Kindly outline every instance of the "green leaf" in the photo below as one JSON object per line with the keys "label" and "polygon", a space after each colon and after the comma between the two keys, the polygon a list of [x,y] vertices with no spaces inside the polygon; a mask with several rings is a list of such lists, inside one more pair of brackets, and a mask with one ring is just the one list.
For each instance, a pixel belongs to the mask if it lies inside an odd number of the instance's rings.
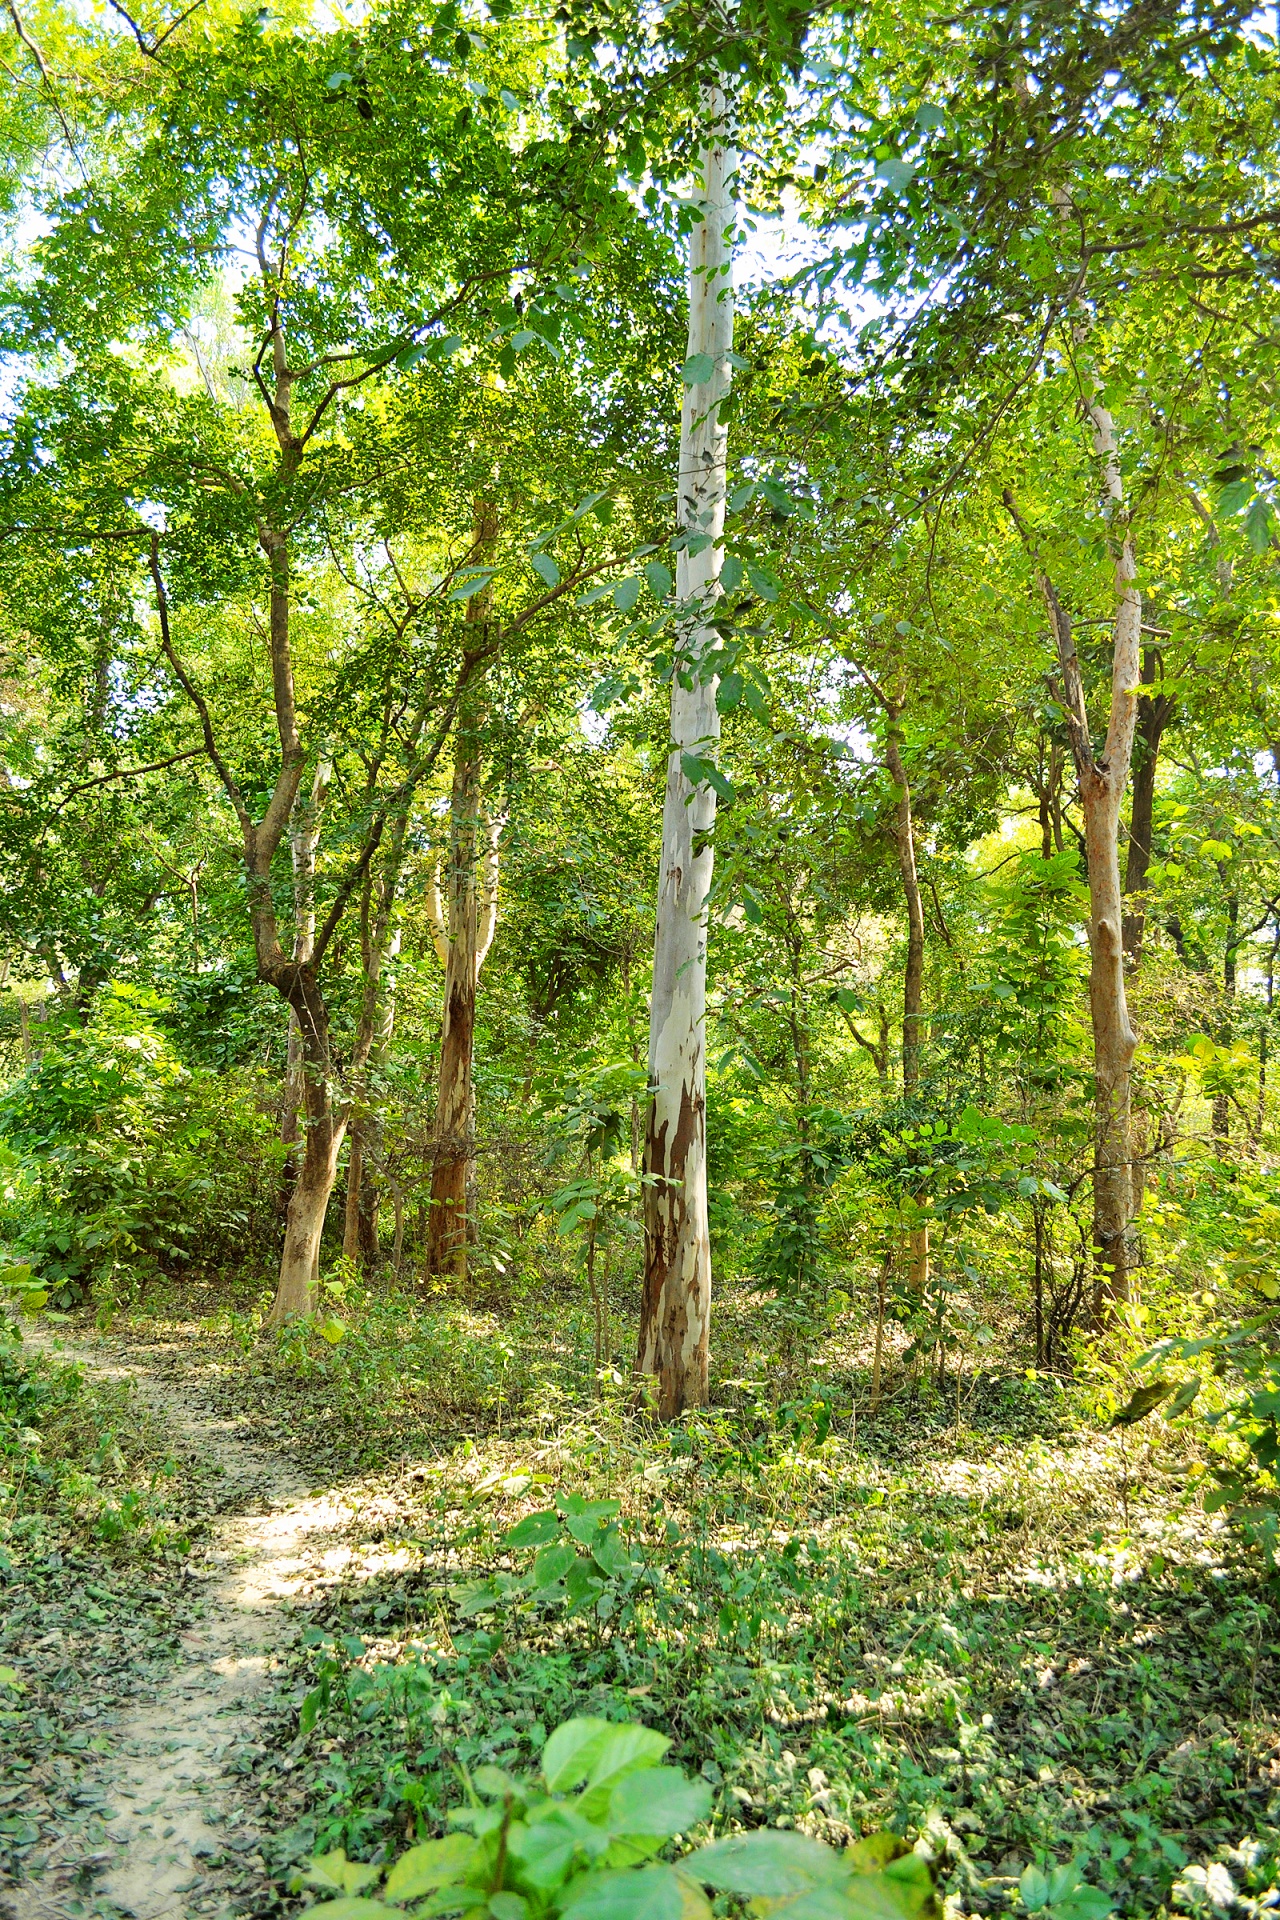
{"label": "green leaf", "polygon": [[459,1613],[465,1618],[471,1618],[479,1613],[490,1611],[498,1605],[502,1597],[491,1582],[461,1584],[448,1590]]}
{"label": "green leaf", "polygon": [[472,598],[490,585],[496,573],[496,569],[488,568],[473,572],[459,578],[447,597],[451,603]]}
{"label": "green leaf", "polygon": [[1272,511],[1269,503],[1259,495],[1250,503],[1245,520],[1246,537],[1254,553],[1260,555],[1267,551],[1272,539]]}
{"label": "green leaf", "polygon": [[533,1567],[533,1575],[535,1586],[540,1589],[557,1584],[575,1563],[578,1557],[573,1547],[567,1544],[545,1546],[536,1556]]}
{"label": "green leaf", "polygon": [[587,1784],[592,1789],[631,1770],[655,1768],[671,1745],[669,1737],[645,1726],[634,1724],[614,1725],[606,1722],[606,1729],[593,1756]]}
{"label": "green leaf", "polygon": [[487,1910],[494,1920],[523,1920],[528,1911],[528,1904],[524,1897],[514,1891],[499,1891],[490,1897]]}
{"label": "green leaf", "polygon": [[777,582],[769,572],[755,564],[749,562],[747,571],[751,586],[761,599],[772,604],[778,600],[780,590]]}
{"label": "green leaf", "polygon": [[584,1854],[589,1859],[599,1858],[608,1847],[609,1839],[602,1829],[583,1818],[574,1807],[547,1801],[530,1816],[527,1825],[518,1823],[511,1828],[508,1848],[520,1864],[523,1879],[534,1888],[549,1889],[563,1885],[576,1858]]}
{"label": "green leaf", "polygon": [[563,1911],[577,1920],[683,1920],[684,1900],[680,1879],[670,1867],[658,1865],[637,1870],[607,1873],[590,1876]]}
{"label": "green leaf", "polygon": [[711,378],[715,370],[715,358],[707,353],[699,353],[689,357],[684,364],[681,377],[684,385],[689,388],[703,384]]}
{"label": "green leaf", "polygon": [[587,1778],[594,1764],[605,1735],[612,1730],[609,1722],[597,1718],[579,1717],[565,1723],[550,1735],[544,1746],[542,1754],[542,1771],[548,1787],[553,1792],[567,1791]]}
{"label": "green leaf", "polygon": [[1103,1920],[1115,1910],[1115,1900],[1101,1890],[1090,1886],[1080,1886],[1060,1901],[1054,1903],[1051,1910],[1055,1920]]}
{"label": "green leaf", "polygon": [[475,1769],[471,1776],[472,1782],[478,1791],[488,1798],[504,1798],[510,1795],[523,1798],[520,1785],[506,1770],[491,1763],[487,1763]]}
{"label": "green leaf", "polygon": [[641,589],[641,582],[638,576],[630,576],[614,584],[612,592],[615,605],[619,611],[625,614],[631,612],[637,603]]}
{"label": "green leaf", "polygon": [[603,1590],[603,1581],[591,1560],[583,1556],[577,1558],[565,1578],[565,1589],[572,1608],[577,1609],[594,1601]]}
{"label": "green leaf", "polygon": [[610,1797],[607,1826],[611,1833],[667,1837],[688,1831],[708,1816],[712,1805],[712,1792],[705,1782],[687,1779],[678,1769],[658,1766],[629,1773],[614,1787]]}
{"label": "green leaf", "polygon": [[901,193],[910,185],[917,171],[915,166],[900,159],[891,157],[877,163],[875,170],[877,177],[885,182],[892,193]]}
{"label": "green leaf", "polygon": [[720,577],[720,584],[726,592],[735,592],[742,584],[746,570],[741,557],[731,553],[726,553],[721,564]]}
{"label": "green leaf", "polygon": [[734,799],[734,790],[731,783],[712,761],[688,752],[681,752],[681,768],[692,786],[709,785],[716,794],[728,804]]}
{"label": "green leaf", "polygon": [[1135,1424],[1174,1391],[1174,1383],[1162,1378],[1135,1389],[1126,1405],[1115,1414],[1110,1423],[1112,1428]]}
{"label": "green leaf", "polygon": [[583,1544],[591,1544],[602,1523],[614,1518],[620,1510],[620,1503],[614,1499],[587,1502],[581,1495],[557,1496],[557,1504],[564,1516],[566,1528],[573,1538]]}
{"label": "green leaf", "polygon": [[1024,1869],[1019,1882],[1019,1889],[1023,1903],[1029,1912],[1037,1912],[1048,1904],[1050,1891],[1048,1878],[1042,1870],[1033,1865],[1029,1865]]}
{"label": "green leaf", "polygon": [[656,599],[663,600],[672,589],[673,577],[668,568],[659,561],[651,560],[644,567],[645,580]]}
{"label": "green leaf", "polygon": [[1161,1415],[1166,1422],[1171,1422],[1187,1410],[1198,1396],[1202,1383],[1199,1376],[1194,1376],[1183,1385]]}
{"label": "green leaf", "polygon": [[560,584],[561,576],[558,566],[553,557],[545,552],[539,551],[530,554],[530,565],[549,588],[553,589]]}
{"label": "green leaf", "polygon": [[699,1851],[687,1864],[690,1871],[715,1890],[754,1898],[782,1899],[828,1881],[840,1881],[850,1870],[832,1850],[805,1835],[787,1830],[762,1829],[729,1837]]}
{"label": "green leaf", "polygon": [[305,1882],[322,1890],[353,1894],[380,1878],[381,1868],[367,1864],[350,1862],[343,1849],[339,1848],[311,1860],[301,1876]]}
{"label": "green leaf", "polygon": [[461,1880],[476,1856],[478,1844],[472,1835],[455,1833],[444,1838],[427,1841],[409,1850],[396,1861],[387,1878],[384,1891],[389,1899],[400,1902],[414,1899]]}
{"label": "green leaf", "polygon": [[547,1545],[560,1537],[560,1515],[553,1510],[542,1510],[527,1515],[504,1535],[502,1543],[504,1548],[513,1549]]}
{"label": "green leaf", "polygon": [[727,713],[736,709],[742,699],[744,684],[743,676],[735,672],[730,672],[721,677],[716,690],[716,708],[722,713]]}
{"label": "green leaf", "polygon": [[610,1527],[603,1536],[592,1544],[592,1554],[597,1565],[609,1576],[621,1577],[633,1571],[631,1557],[615,1528]]}

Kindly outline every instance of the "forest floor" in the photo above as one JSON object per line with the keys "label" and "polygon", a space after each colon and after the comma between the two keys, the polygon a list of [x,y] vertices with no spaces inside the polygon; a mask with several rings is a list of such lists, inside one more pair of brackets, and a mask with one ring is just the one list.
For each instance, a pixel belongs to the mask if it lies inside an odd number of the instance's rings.
{"label": "forest floor", "polygon": [[[0,1903],[15,1919],[292,1912],[298,1864],[332,1846],[376,1858],[439,1826],[478,1760],[531,1767],[547,1729],[580,1711],[643,1719],[674,1735],[678,1760],[713,1784],[717,1823],[798,1825],[833,1840],[888,1824],[931,1845],[953,1915],[1017,1912],[1016,1878],[1029,1861],[1077,1858],[1124,1915],[1269,1910],[1280,1895],[1280,1601],[1220,1518],[1202,1514],[1189,1442],[1156,1422],[1131,1435],[1099,1433],[1059,1392],[1011,1377],[977,1393],[963,1412],[904,1389],[871,1421],[844,1405],[743,1403],[663,1431],[634,1416],[621,1387],[596,1401],[521,1363],[466,1376],[466,1355],[491,1346],[445,1308],[282,1349],[180,1315],[139,1317],[105,1338],[86,1326],[64,1329],[96,1410],[79,1443],[100,1460],[111,1431],[134,1442],[128,1472],[154,1489],[164,1523],[114,1540],[44,1515],[0,1554]],[[504,1544],[514,1522],[575,1497],[616,1501],[624,1551],[581,1611],[525,1582],[534,1555]]]}

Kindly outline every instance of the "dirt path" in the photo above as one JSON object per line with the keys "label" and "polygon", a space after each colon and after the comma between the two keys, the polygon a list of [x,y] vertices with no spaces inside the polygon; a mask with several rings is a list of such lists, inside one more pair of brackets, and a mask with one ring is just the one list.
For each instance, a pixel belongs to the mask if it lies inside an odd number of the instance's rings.
{"label": "dirt path", "polygon": [[[343,1539],[353,1520],[352,1508],[333,1492],[313,1494],[295,1464],[236,1438],[229,1422],[203,1411],[185,1395],[120,1353],[58,1338],[47,1328],[23,1329],[30,1343],[78,1362],[93,1376],[128,1382],[179,1438],[222,1471],[228,1502],[242,1511],[214,1522],[200,1619],[183,1637],[181,1662],[155,1699],[124,1714],[113,1731],[113,1752],[101,1762],[100,1777],[116,1856],[94,1882],[94,1909],[114,1908],[143,1920],[214,1913],[221,1904],[212,1864],[230,1851],[252,1866],[263,1864],[253,1851],[258,1836],[241,1826],[223,1826],[239,1795],[223,1759],[254,1738],[275,1665],[301,1628],[293,1603],[318,1575],[334,1576],[352,1556]],[[41,1884],[18,1887],[0,1897],[16,1920],[50,1920],[86,1910],[85,1895],[52,1863]]]}

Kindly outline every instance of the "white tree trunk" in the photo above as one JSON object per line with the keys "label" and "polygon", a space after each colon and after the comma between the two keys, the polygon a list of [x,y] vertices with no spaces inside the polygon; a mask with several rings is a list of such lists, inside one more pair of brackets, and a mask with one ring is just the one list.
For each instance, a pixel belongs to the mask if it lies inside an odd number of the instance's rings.
{"label": "white tree trunk", "polygon": [[685,390],[680,435],[677,517],[686,538],[678,553],[676,590],[684,618],[671,695],[671,742],[664,809],[650,1021],[649,1066],[652,1099],[645,1140],[645,1263],[637,1371],[656,1378],[659,1416],[666,1419],[707,1400],[711,1278],[706,1179],[705,1092],[706,903],[712,880],[715,793],[705,782],[693,787],[682,766],[681,753],[705,754],[719,736],[715,681],[700,673],[701,660],[717,639],[708,622],[719,594],[727,471],[727,430],[719,406],[729,393],[733,319],[731,264],[732,182],[737,159],[729,144],[728,105],[723,89],[709,85],[701,96],[707,135],[695,208],[701,215],[690,232],[688,354],[712,361],[710,376]]}

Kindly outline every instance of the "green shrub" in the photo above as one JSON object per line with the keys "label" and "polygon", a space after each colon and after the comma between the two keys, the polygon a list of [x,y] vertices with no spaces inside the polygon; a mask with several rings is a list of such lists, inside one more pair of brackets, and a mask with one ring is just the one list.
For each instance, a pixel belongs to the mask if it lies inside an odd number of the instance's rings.
{"label": "green shrub", "polygon": [[283,1155],[273,1128],[242,1087],[181,1063],[153,1018],[159,1004],[131,989],[114,986],[100,995],[90,1024],[66,1020],[51,1026],[43,1053],[0,1099],[0,1134],[17,1162],[6,1181],[5,1224],[14,1245],[59,1308],[93,1297],[109,1308],[120,1296],[132,1297],[159,1273],[237,1261],[271,1221]]}
{"label": "green shrub", "polygon": [[[340,1849],[316,1859],[296,1880],[332,1897],[315,1909],[319,1920],[398,1920],[408,1903],[416,1916],[464,1915],[466,1920],[539,1920],[558,1914],[577,1920],[712,1920],[706,1889],[738,1897],[779,1920],[908,1920],[941,1914],[927,1862],[893,1835],[876,1834],[840,1852],[795,1831],[768,1829],[730,1835],[665,1864],[654,1856],[704,1822],[713,1804],[709,1786],[661,1763],[670,1739],[644,1726],[580,1717],[561,1725],[545,1742],[538,1779],[520,1778],[494,1765],[480,1766],[466,1780],[470,1804],[448,1816],[454,1833],[413,1846],[389,1868],[352,1863]],[[1111,1908],[1105,1897],[1081,1888],[1095,1903],[1056,1909],[1094,1920]],[[1063,1892],[1076,1891],[1079,1876],[1063,1868]],[[381,1880],[380,1899],[370,1895]]]}

